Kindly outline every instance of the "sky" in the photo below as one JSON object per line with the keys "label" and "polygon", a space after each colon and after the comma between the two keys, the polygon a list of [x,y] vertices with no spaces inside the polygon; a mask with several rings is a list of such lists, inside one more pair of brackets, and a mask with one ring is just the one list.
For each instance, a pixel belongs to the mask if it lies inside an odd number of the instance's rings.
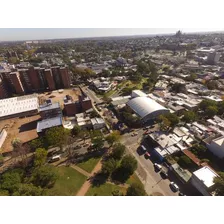
{"label": "sky", "polygon": [[71,38],[90,37],[94,37],[117,36],[136,35],[159,34],[163,34],[174,33],[179,30],[185,33],[194,32],[222,31],[224,31],[224,28],[215,28],[217,29],[211,28],[157,28],[128,28],[0,28],[0,41],[5,41],[28,40],[52,39],[65,38]]}

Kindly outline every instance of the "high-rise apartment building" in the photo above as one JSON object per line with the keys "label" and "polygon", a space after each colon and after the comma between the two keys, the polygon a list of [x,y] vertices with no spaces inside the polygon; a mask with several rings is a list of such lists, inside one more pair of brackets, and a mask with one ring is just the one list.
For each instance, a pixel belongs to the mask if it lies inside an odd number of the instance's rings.
{"label": "high-rise apartment building", "polygon": [[56,89],[60,89],[63,88],[63,84],[60,71],[60,67],[58,66],[54,67],[51,68],[53,76],[53,77],[55,84]]}
{"label": "high-rise apartment building", "polygon": [[0,99],[3,99],[8,97],[9,95],[7,90],[1,77],[0,78]]}
{"label": "high-rise apartment building", "polygon": [[48,84],[49,90],[55,90],[56,88],[53,76],[51,69],[45,69],[45,76]]}
{"label": "high-rise apartment building", "polygon": [[71,84],[71,77],[70,75],[67,67],[62,67],[61,69],[60,67],[60,72],[63,85],[64,88],[70,88]]}
{"label": "high-rise apartment building", "polygon": [[23,87],[22,83],[20,79],[20,75],[19,72],[11,72],[10,75],[11,80],[15,89],[16,94],[24,94],[25,92],[24,88]]}
{"label": "high-rise apartment building", "polygon": [[18,71],[20,75],[20,80],[24,89],[25,93],[32,93],[34,89],[33,88],[30,77],[29,76],[29,70],[27,69],[19,69]]}
{"label": "high-rise apartment building", "polygon": [[[15,72],[9,71],[5,71],[1,72],[0,76],[2,88],[1,86],[1,94],[0,98],[3,97],[13,96],[13,94],[22,94],[36,92],[49,90],[51,91],[56,89],[67,88],[71,87],[71,79],[70,74],[67,67],[61,67],[58,66],[47,69],[38,67],[31,67],[23,69],[19,69]],[[7,94],[3,94],[5,91]],[[4,85],[4,92],[3,90]]]}

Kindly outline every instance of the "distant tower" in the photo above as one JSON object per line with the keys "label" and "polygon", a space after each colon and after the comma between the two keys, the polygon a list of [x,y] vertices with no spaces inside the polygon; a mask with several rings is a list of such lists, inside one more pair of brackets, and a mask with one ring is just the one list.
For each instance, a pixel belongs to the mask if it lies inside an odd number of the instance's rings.
{"label": "distant tower", "polygon": [[219,52],[212,52],[211,54],[210,52],[207,58],[207,63],[213,65],[217,64],[218,63],[221,56],[221,53]]}

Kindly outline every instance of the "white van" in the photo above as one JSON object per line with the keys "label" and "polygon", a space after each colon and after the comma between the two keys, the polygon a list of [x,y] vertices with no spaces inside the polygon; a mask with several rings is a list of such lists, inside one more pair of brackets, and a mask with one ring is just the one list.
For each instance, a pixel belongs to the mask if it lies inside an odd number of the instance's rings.
{"label": "white van", "polygon": [[55,155],[57,156],[53,156],[50,160],[50,162],[55,162],[60,160],[61,158],[61,156],[59,155]]}

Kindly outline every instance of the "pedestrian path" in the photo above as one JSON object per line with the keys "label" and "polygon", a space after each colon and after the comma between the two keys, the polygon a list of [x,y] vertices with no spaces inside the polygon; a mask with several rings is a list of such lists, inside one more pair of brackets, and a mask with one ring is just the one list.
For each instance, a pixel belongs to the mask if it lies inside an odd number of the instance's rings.
{"label": "pedestrian path", "polygon": [[[76,195],[77,196],[84,196],[88,191],[91,186],[91,184],[90,180],[86,180],[86,181],[82,186]],[[101,170],[102,164],[102,158],[97,164],[93,170],[90,175],[91,175],[91,176],[95,174],[93,173],[96,173]]]}
{"label": "pedestrian path", "polygon": [[74,165],[71,165],[71,167],[79,172],[87,177],[90,177],[91,175],[91,174],[79,167]]}

